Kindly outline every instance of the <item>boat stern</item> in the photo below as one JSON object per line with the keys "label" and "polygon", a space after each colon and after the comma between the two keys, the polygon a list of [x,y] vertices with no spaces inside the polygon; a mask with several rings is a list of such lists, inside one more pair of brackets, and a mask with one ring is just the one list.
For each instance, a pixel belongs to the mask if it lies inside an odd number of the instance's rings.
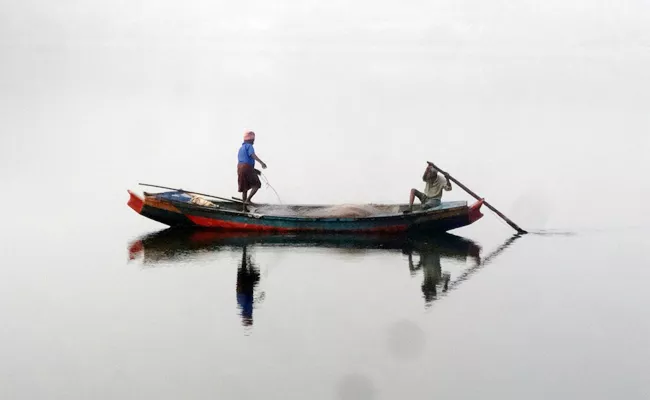
{"label": "boat stern", "polygon": [[484,216],[481,212],[481,208],[485,200],[481,199],[470,206],[468,215],[469,219],[469,223],[472,224]]}

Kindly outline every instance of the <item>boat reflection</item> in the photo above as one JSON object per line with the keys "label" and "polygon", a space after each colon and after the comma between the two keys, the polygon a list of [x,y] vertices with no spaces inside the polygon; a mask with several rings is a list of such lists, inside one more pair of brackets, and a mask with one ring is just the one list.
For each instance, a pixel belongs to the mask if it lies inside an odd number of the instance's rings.
{"label": "boat reflection", "polygon": [[257,234],[230,232],[166,229],[140,238],[129,245],[129,259],[141,258],[144,266],[154,266],[172,263],[186,263],[199,254],[223,251],[242,251],[237,273],[236,293],[243,325],[253,325],[253,311],[255,303],[263,298],[264,292],[255,299],[255,292],[260,280],[260,271],[253,258],[255,249],[261,247],[308,248],[326,248],[335,250],[375,251],[401,253],[406,255],[408,267],[412,276],[423,275],[421,288],[424,300],[427,306],[460,283],[452,278],[452,274],[442,269],[443,265],[460,265],[461,269],[453,268],[460,281],[464,280],[483,265],[480,258],[481,247],[473,241],[451,234],[423,237],[385,235],[279,234]]}
{"label": "boat reflection", "polygon": [[401,251],[405,254],[428,252],[438,253],[439,257],[465,260],[469,257],[478,260],[481,249],[479,245],[468,239],[446,233],[434,236],[419,237],[421,236],[353,234],[298,234],[226,232],[203,230],[184,230],[170,228],[150,234],[144,235],[129,245],[129,259],[142,258],[143,264],[152,266],[161,263],[185,262],[186,258],[199,253],[222,251],[247,246],[252,247],[326,248],[335,249]]}

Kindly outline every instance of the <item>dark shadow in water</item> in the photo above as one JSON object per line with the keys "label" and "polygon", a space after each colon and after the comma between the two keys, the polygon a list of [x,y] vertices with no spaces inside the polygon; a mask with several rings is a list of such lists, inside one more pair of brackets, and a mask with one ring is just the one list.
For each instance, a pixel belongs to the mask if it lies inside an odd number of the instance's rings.
{"label": "dark shadow in water", "polygon": [[[402,251],[408,258],[408,264],[409,270],[412,276],[421,270],[423,277],[423,281],[421,287],[426,306],[428,306],[439,297],[441,291],[443,293],[448,290],[451,274],[442,270],[442,263],[444,259],[466,262],[469,258],[476,264],[480,263],[480,247],[476,244],[465,239],[456,243],[456,247],[442,246],[434,238],[429,241],[425,240],[413,240],[405,242]],[[416,255],[418,257],[417,262],[413,259]]]}
{"label": "dark shadow in water", "polygon": [[448,286],[448,290],[452,290],[457,288],[462,283],[470,278],[480,270],[487,265],[491,263],[501,254],[507,249],[512,246],[514,242],[524,235],[519,234],[515,234],[504,242],[503,244],[496,249],[481,260],[474,266],[466,270]]}
{"label": "dark shadow in water", "polygon": [[[512,237],[497,250],[482,260],[480,256],[481,248],[478,244],[465,238],[449,234],[430,236],[327,234],[279,234],[275,233],[259,234],[197,230],[166,229],[140,238],[129,245],[129,259],[141,258],[144,266],[153,266],[174,263],[192,263],[192,257],[202,253],[222,251],[241,251],[242,255],[237,274],[236,292],[243,323],[252,326],[255,300],[254,291],[260,280],[260,273],[254,261],[252,252],[258,247],[315,248],[331,249],[332,251],[353,249],[363,251],[400,252],[408,257],[408,268],[413,276],[421,270],[423,277],[421,288],[426,305],[429,305],[447,291],[455,288],[493,260],[499,254],[512,244],[519,236]],[[461,274],[458,279],[451,281],[451,275],[442,271],[442,264],[446,260],[453,260],[462,262],[473,261],[473,266]]]}
{"label": "dark shadow in water", "polygon": [[251,326],[253,322],[254,294],[255,288],[260,279],[260,275],[259,270],[253,262],[251,256],[247,251],[247,247],[243,245],[242,252],[242,259],[237,272],[236,291],[238,305],[241,311],[242,323],[245,326]]}
{"label": "dark shadow in water", "polygon": [[154,266],[163,263],[186,262],[193,256],[202,253],[239,249],[245,246],[285,248],[312,248],[370,250],[377,250],[390,252],[401,251],[406,254],[410,252],[436,252],[442,257],[463,260],[470,256],[478,259],[481,249],[478,244],[468,239],[449,234],[444,234],[433,236],[377,235],[365,234],[307,234],[253,233],[200,230],[183,230],[170,228],[143,236],[129,244],[129,259],[143,256],[142,264]]}

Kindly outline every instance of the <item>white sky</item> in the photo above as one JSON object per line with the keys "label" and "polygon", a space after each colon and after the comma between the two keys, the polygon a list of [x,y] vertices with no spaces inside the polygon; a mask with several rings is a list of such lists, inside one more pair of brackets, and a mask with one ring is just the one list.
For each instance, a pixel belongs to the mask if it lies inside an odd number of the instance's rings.
{"label": "white sky", "polygon": [[[650,2],[646,1],[399,1],[255,2],[83,1],[3,1],[0,6],[0,105],[6,114],[1,119],[0,175],[5,182],[25,190],[36,183],[51,190],[60,184],[98,198],[144,181],[234,195],[233,160],[244,129],[258,131],[257,153],[269,164],[268,177],[286,202],[335,202],[404,201],[409,188],[417,185],[425,159],[432,159],[506,209],[517,210],[524,198],[540,198],[559,225],[582,214],[587,221],[602,209],[599,199],[625,199],[627,218],[634,221],[644,208],[643,198],[650,190],[642,171],[648,171],[650,80]],[[264,191],[259,200],[275,200],[271,191]],[[101,185],[88,194],[87,181]],[[459,190],[451,198],[467,198]]]}

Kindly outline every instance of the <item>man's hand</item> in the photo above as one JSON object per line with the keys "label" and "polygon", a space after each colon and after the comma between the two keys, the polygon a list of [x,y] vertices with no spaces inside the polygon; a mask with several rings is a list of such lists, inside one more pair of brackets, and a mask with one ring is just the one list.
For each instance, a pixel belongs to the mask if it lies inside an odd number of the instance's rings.
{"label": "man's hand", "polygon": [[267,167],[266,163],[262,162],[260,162],[261,165],[263,169],[266,169]]}

